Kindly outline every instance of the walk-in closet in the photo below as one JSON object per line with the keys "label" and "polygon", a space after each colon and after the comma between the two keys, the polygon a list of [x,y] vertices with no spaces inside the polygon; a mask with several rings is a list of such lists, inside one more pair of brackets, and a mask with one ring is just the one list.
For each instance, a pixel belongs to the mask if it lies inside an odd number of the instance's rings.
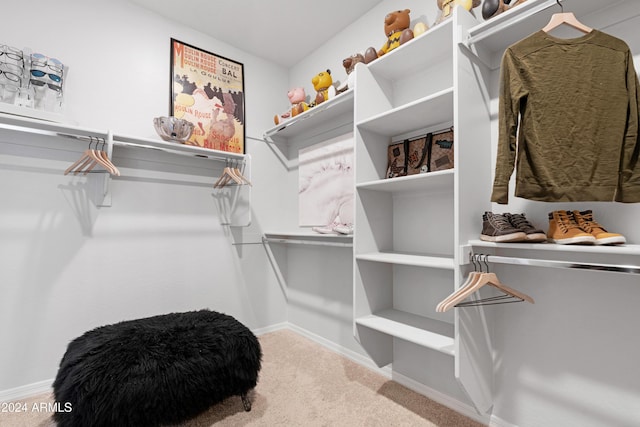
{"label": "walk-in closet", "polygon": [[[117,357],[128,332],[70,362],[73,340],[103,326],[206,309],[233,317],[239,336],[255,336],[262,349],[256,388],[231,391],[191,422],[168,409],[166,421],[185,425],[393,425],[520,427],[630,427],[640,425],[640,344],[636,336],[640,298],[640,111],[640,3],[636,0],[363,0],[328,11],[323,4],[249,1],[239,16],[229,16],[224,5],[143,0],[6,3],[0,41],[0,325],[0,426],[64,424],[71,403],[56,401],[63,366],[78,369],[101,352]],[[183,318],[184,323],[143,325],[154,351],[207,354],[206,339],[179,341],[216,328]],[[179,131],[162,135],[154,119],[177,115],[190,122],[188,141],[177,141]],[[383,31],[407,14],[411,38],[394,47]],[[190,392],[176,388],[169,400],[179,408]],[[217,59],[196,71],[183,64],[210,56]],[[259,32],[277,35],[278,44],[265,48]],[[322,23],[334,18],[341,26],[328,35]],[[225,357],[244,345],[226,340]],[[312,37],[295,37],[301,22]],[[371,46],[378,57],[366,63],[364,57]],[[251,340],[252,361],[255,366],[259,351]],[[91,406],[73,401],[78,413]],[[209,101],[214,110],[197,113]],[[129,383],[113,390],[132,390]]]}

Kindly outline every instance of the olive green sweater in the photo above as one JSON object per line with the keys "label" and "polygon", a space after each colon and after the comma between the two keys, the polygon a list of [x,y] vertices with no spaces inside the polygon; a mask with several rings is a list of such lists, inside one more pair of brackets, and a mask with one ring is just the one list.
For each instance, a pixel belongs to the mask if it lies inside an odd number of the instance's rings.
{"label": "olive green sweater", "polygon": [[509,47],[504,54],[501,67],[501,85],[499,101],[499,136],[492,201],[503,204],[508,203],[509,181],[516,166],[516,178],[515,195],[527,199],[552,202],[577,201],[601,201],[640,202],[640,166],[639,162],[640,142],[638,138],[640,89],[629,47],[624,41],[593,29],[590,33],[576,39],[558,39],[541,30]]}

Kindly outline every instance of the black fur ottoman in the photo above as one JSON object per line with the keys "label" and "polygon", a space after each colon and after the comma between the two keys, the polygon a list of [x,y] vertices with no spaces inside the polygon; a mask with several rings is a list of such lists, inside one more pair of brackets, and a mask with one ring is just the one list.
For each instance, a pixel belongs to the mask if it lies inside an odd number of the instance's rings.
{"label": "black fur ottoman", "polygon": [[68,401],[73,409],[69,412],[56,412],[53,417],[60,427],[130,427],[158,426],[178,423],[192,418],[208,409],[212,405],[232,396],[241,396],[245,410],[249,411],[252,405],[246,394],[256,386],[261,363],[261,348],[257,339],[251,331],[231,316],[208,310],[167,314],[104,326],[88,331],[70,343],[62,360],[53,386],[55,400],[64,406]]}

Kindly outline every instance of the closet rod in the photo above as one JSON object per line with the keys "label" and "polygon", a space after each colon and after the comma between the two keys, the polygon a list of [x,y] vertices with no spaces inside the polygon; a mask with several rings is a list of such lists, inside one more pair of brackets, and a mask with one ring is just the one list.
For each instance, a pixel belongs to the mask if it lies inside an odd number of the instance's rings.
{"label": "closet rod", "polygon": [[494,263],[531,266],[535,266],[557,268],[578,269],[635,274],[640,274],[640,266],[636,265],[630,265],[608,264],[564,261],[554,260],[536,259],[490,255],[476,254],[481,257],[481,260]]}
{"label": "closet rod", "polygon": [[296,239],[280,238],[263,238],[263,243],[271,243],[269,242],[278,243],[297,244],[306,245],[323,246],[346,247],[352,247],[352,243],[336,242],[323,241],[307,240]]}
{"label": "closet rod", "polygon": [[548,1],[535,7],[533,7],[526,13],[520,14],[517,18],[507,19],[501,24],[496,25],[492,28],[482,32],[476,36],[468,37],[465,41],[461,42],[467,48],[474,44],[508,28],[514,26],[536,14],[546,10],[554,6],[558,6],[557,0],[546,0]]}

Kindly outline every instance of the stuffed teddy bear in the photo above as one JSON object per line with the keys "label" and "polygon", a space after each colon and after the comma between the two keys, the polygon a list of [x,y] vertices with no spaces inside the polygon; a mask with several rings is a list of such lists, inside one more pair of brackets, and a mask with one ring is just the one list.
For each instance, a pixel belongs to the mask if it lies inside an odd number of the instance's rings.
{"label": "stuffed teddy bear", "polygon": [[318,105],[327,100],[335,96],[336,92],[331,75],[331,71],[328,69],[325,71],[323,71],[314,76],[311,81],[316,91],[315,101],[313,105]]}
{"label": "stuffed teddy bear", "polygon": [[413,32],[410,27],[410,9],[405,9],[388,13],[385,17],[384,24],[384,30],[387,37],[387,41],[377,53],[379,58],[380,57],[410,40],[414,37]]}
{"label": "stuffed teddy bear", "polygon": [[481,0],[437,0],[438,7],[441,11],[441,15],[439,17],[436,21],[434,25],[439,23],[452,16],[454,7],[458,5],[464,7],[468,11],[480,5]]}
{"label": "stuffed teddy bear", "polygon": [[305,102],[306,96],[305,91],[303,87],[297,87],[288,91],[287,95],[289,99],[291,106],[289,110],[282,114],[274,116],[274,123],[277,125],[283,122],[288,119],[292,118],[301,113],[309,109],[309,105]]}
{"label": "stuffed teddy bear", "polygon": [[485,0],[482,10],[482,15],[485,20],[487,20],[500,14],[520,4],[525,2],[527,0]]}
{"label": "stuffed teddy bear", "polygon": [[349,89],[349,87],[353,87],[353,76],[351,75],[357,63],[365,63],[365,59],[363,55],[359,53],[356,53],[347,58],[343,59],[343,66],[345,69],[347,76],[347,80],[341,84],[336,88],[336,93],[338,94],[343,92]]}

